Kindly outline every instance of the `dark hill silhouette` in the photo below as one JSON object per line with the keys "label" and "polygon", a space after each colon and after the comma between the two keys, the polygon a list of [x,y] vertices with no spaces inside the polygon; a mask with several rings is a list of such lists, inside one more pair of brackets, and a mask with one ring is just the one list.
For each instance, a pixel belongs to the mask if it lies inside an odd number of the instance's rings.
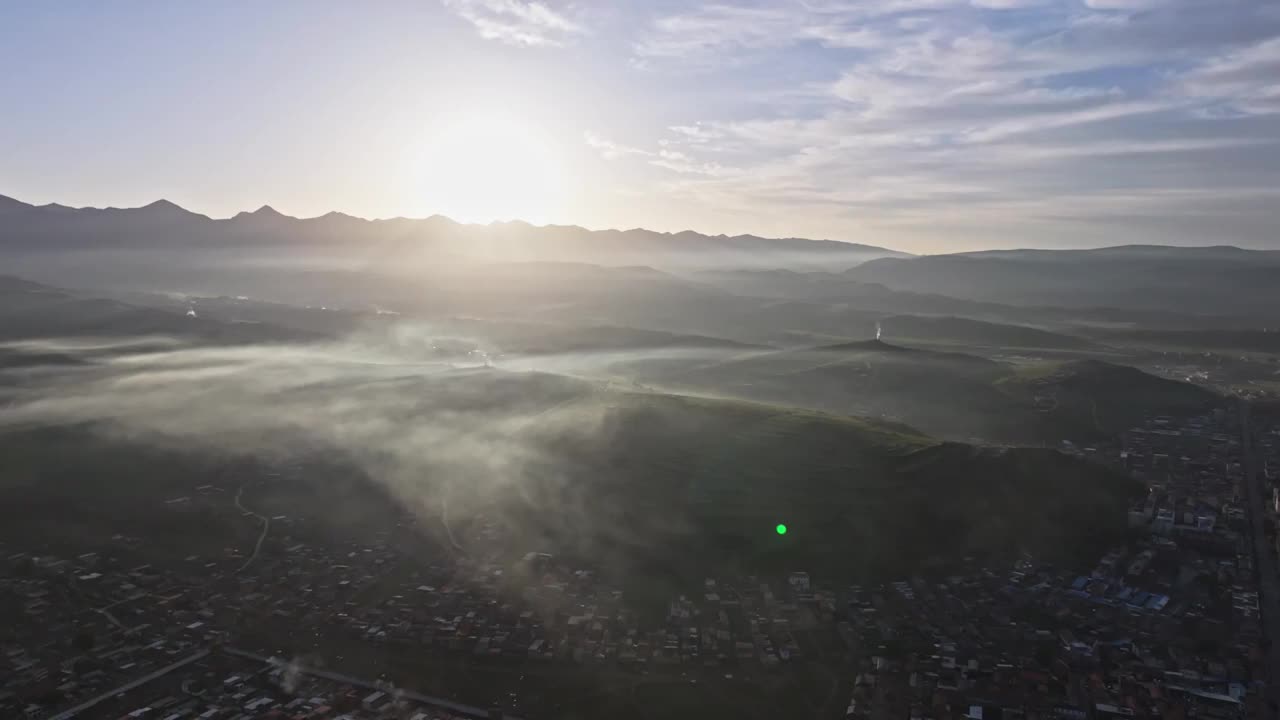
{"label": "dark hill silhouette", "polygon": [[713,362],[690,361],[681,366],[668,366],[652,381],[678,388],[898,421],[939,437],[1007,443],[1055,444],[1063,439],[1086,440],[1132,427],[1150,413],[1201,412],[1221,401],[1213,392],[1194,385],[1157,377],[1132,367],[1092,360],[1019,366],[958,352],[906,347],[877,339],[795,350],[744,352]]}
{"label": "dark hill silhouette", "polygon": [[0,342],[64,337],[105,339],[156,336],[223,343],[265,342],[310,339],[312,334],[262,323],[224,322],[187,314],[185,310],[173,311],[135,305],[44,285],[8,276],[0,276]]}
{"label": "dark hill silhouette", "polygon": [[849,279],[883,284],[896,291],[940,294],[974,301],[1028,305],[1053,305],[1076,308],[1103,307],[1158,311],[1176,309],[1188,314],[1269,317],[1280,296],[1280,252],[1243,249],[1229,246],[1199,247],[1123,246],[1100,249],[1061,251],[1035,250],[998,251],[874,260],[845,272]]}
{"label": "dark hill silhouette", "polygon": [[879,339],[868,339],[818,347],[813,350],[820,352],[826,351],[831,352],[879,352],[902,353],[920,352],[907,347],[891,344]]}
{"label": "dark hill silhouette", "polygon": [[1217,394],[1199,386],[1155,376],[1135,368],[1095,359],[1085,359],[1020,368],[1017,373],[1000,381],[999,386],[1011,396],[1032,399],[1046,418],[1076,428],[1079,432],[1101,434],[1120,432],[1137,424],[1150,414],[1177,413],[1190,414],[1206,411],[1223,401]]}
{"label": "dark hill silhouette", "polygon": [[904,255],[884,248],[827,240],[773,239],[747,235],[706,235],[691,231],[668,233],[640,229],[594,231],[575,226],[536,226],[519,221],[482,225],[458,223],[442,216],[369,220],[334,212],[306,219],[285,215],[268,205],[224,219],[215,219],[186,210],[164,199],[139,208],[117,209],[39,207],[0,195],[0,210],[6,217],[0,228],[0,252],[48,252],[57,250],[139,248],[178,250],[195,247],[205,251],[221,248],[323,247],[328,254],[337,252],[362,258],[394,258],[397,262],[427,260],[456,256],[475,259],[544,260],[653,265],[661,267],[782,267],[844,269],[875,258]]}
{"label": "dark hill silhouette", "polygon": [[1098,349],[1099,345],[1086,339],[1027,326],[989,322],[950,316],[894,315],[880,321],[884,335],[891,339],[1008,348],[1053,349],[1087,350]]}

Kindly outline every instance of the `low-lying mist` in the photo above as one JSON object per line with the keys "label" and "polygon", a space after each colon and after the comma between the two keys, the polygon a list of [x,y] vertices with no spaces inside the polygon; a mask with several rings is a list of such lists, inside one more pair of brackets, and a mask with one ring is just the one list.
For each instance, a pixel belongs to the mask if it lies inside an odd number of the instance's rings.
{"label": "low-lying mist", "polygon": [[154,339],[116,344],[86,340],[26,342],[4,345],[2,351],[75,359],[75,363],[8,369],[6,401],[0,412],[0,429],[89,424],[99,433],[160,444],[275,459],[317,450],[337,453],[423,518],[438,518],[446,503],[459,515],[500,507],[494,500],[516,493],[526,502],[554,511],[568,522],[582,509],[556,481],[565,470],[553,446],[591,443],[601,427],[603,406],[588,383],[542,374],[506,372],[485,367],[481,360],[424,360],[385,344],[376,349],[355,340],[321,344],[208,347]]}
{"label": "low-lying mist", "polygon": [[[1076,525],[1058,523],[1035,529],[1051,513],[1088,517],[1128,497],[1103,474],[1049,452],[1007,453],[939,443],[900,424],[819,413],[799,408],[655,391],[628,380],[619,368],[676,359],[697,363],[742,349],[670,348],[514,355],[490,354],[486,343],[404,323],[391,332],[356,334],[339,341],[211,346],[185,341],[28,341],[0,346],[0,359],[16,354],[32,360],[0,363],[0,430],[84,426],[106,438],[217,457],[275,460],[328,458],[415,516],[421,528],[457,552],[512,558],[534,550],[582,558],[625,583],[653,586],[677,578],[679,588],[709,572],[750,574],[806,568],[841,576],[864,571],[885,573],[976,553],[1005,552],[1014,538],[1032,548],[1074,547],[1063,539]],[[326,475],[299,477],[284,496],[324,514],[343,515],[344,507],[325,505]],[[1007,506],[1011,515],[975,512],[994,501]],[[772,530],[781,519],[797,529],[780,540]]]}

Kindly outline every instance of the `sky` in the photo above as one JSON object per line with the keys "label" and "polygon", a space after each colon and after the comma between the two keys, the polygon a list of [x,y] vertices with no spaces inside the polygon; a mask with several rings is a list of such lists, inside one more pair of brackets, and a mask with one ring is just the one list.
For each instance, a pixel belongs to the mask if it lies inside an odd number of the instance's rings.
{"label": "sky", "polygon": [[302,218],[335,210],[366,217],[447,215],[469,223],[521,218],[536,223],[838,239],[929,253],[1001,247],[1073,247],[1141,243],[1280,247],[1280,3],[1273,0],[816,0],[698,3],[667,0],[418,0],[411,2],[0,2],[0,193],[29,202],[132,207],[162,198],[220,218],[267,204]]}

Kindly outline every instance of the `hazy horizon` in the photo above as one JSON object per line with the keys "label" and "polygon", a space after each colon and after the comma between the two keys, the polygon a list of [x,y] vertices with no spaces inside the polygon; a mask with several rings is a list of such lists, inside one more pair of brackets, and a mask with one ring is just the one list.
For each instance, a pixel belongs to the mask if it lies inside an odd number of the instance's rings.
{"label": "hazy horizon", "polygon": [[283,212],[267,202],[253,209],[240,210],[230,215],[214,216],[194,210],[165,198],[159,198],[143,204],[124,207],[97,205],[71,206],[54,201],[36,204],[0,192],[0,198],[8,198],[36,208],[52,205],[78,210],[140,210],[161,203],[167,203],[205,219],[213,221],[233,220],[237,217],[270,211],[290,220],[318,220],[335,214],[367,222],[395,220],[419,221],[441,219],[463,226],[474,227],[488,227],[521,224],[537,229],[576,228],[594,233],[601,232],[609,233],[650,232],[671,236],[692,233],[708,237],[756,237],[763,240],[800,240],[818,242],[836,242],[882,249],[900,253],[920,255],[1031,250],[1103,250],[1124,247],[1161,247],[1195,249],[1230,248],[1261,251],[1280,250],[1280,248],[1227,242],[1181,243],[1126,243],[1122,242],[1087,245],[1050,246],[1046,245],[1010,245],[1006,247],[984,247],[940,251],[936,253],[920,252],[913,253],[892,245],[879,245],[838,238],[790,236],[768,236],[750,232],[733,234],[687,228],[676,230],[657,230],[647,227],[592,227],[577,223],[535,223],[519,218],[478,222],[466,222],[441,213],[425,216],[396,216],[364,217],[340,210],[330,210],[320,214],[299,216]]}
{"label": "hazy horizon", "polygon": [[0,189],[36,204],[139,206],[161,197],[197,212],[221,217],[266,203],[286,214],[305,218],[334,210],[363,217],[444,215],[466,223],[521,219],[532,223],[824,238],[930,253],[1008,247],[1075,247],[1143,243],[1273,247],[1280,137],[1274,79],[1280,72],[1280,9],[1261,0],[880,0],[860,3],[635,3],[610,6],[516,0],[451,0],[355,7],[332,3],[129,4],[11,4],[0,10],[0,60],[17,71],[0,78],[0,92],[15,102],[40,97],[0,123]]}
{"label": "hazy horizon", "polygon": [[883,720],[1280,720],[1280,380],[1280,0],[271,0],[0,2],[0,304],[0,604],[6,610],[0,718],[300,718],[476,720]]}

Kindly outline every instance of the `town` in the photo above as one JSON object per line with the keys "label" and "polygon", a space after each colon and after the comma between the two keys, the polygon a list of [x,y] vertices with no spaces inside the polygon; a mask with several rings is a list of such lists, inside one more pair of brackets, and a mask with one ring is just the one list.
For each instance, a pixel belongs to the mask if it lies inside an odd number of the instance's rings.
{"label": "town", "polygon": [[[1006,718],[1275,718],[1277,650],[1275,519],[1280,510],[1280,418],[1240,407],[1194,417],[1153,417],[1109,444],[1063,444],[1063,450],[1120,469],[1145,482],[1148,492],[1128,510],[1129,542],[1105,553],[1091,570],[1054,567],[1029,556],[995,567],[976,558],[940,577],[909,576],[882,583],[836,585],[801,568],[780,577],[710,577],[671,596],[657,609],[639,608],[592,569],[534,551],[508,564],[483,545],[503,543],[500,527],[480,524],[469,552],[422,560],[396,540],[414,520],[407,512],[366,542],[346,545],[303,541],[291,533],[294,518],[258,515],[234,486],[201,485],[165,502],[167,513],[203,506],[231,508],[263,527],[255,545],[212,557],[192,556],[164,565],[131,562],[140,539],[119,535],[112,545],[63,556],[7,546],[0,595],[11,628],[0,641],[0,715],[51,720],[78,717],[220,720],[234,718],[558,718],[578,692],[629,693],[712,685],[730,692],[787,691],[816,717],[1000,720]],[[286,464],[273,467],[267,476],[303,471]]]}

